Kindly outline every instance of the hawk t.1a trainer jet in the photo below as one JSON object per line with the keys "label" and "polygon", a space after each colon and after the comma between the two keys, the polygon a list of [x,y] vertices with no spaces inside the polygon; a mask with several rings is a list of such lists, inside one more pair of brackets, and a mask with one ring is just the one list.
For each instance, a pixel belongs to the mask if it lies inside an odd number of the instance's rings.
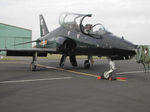
{"label": "hawk t.1a trainer jet", "polygon": [[[79,55],[87,55],[87,60],[85,60],[84,65],[85,68],[89,68],[92,61],[92,56],[99,56],[97,57],[105,56],[108,58],[109,62],[110,70],[104,72],[103,77],[107,79],[112,76],[112,72],[116,69],[115,65],[114,60],[125,60],[130,59],[136,55],[137,52],[138,54],[137,58],[139,63],[141,63],[145,64],[145,61],[141,52],[142,51],[146,51],[143,53],[149,53],[149,47],[145,48],[141,46],[137,46],[121,37],[119,37],[108,31],[105,28],[101,23],[91,24],[89,23],[85,24],[84,20],[86,19],[84,18],[92,17],[92,15],[90,14],[65,13],[64,13],[60,15],[59,21],[60,27],[50,32],[49,31],[47,27],[44,19],[42,15],[40,15],[40,29],[41,37],[34,41],[22,43],[17,44],[17,45],[29,43],[36,42],[36,48],[32,48],[28,49],[24,48],[16,49],[18,48],[6,48],[0,49],[0,51],[5,51],[7,52],[7,56],[31,56],[33,57],[33,61],[31,63],[31,69],[32,71],[36,70],[37,62],[37,57],[40,56],[44,56],[46,57],[48,53],[53,54],[62,54],[62,56],[60,60],[60,67],[63,67],[67,56],[69,56],[70,61],[72,65],[73,66],[77,66],[76,56]],[[149,59],[148,62],[149,64]]]}

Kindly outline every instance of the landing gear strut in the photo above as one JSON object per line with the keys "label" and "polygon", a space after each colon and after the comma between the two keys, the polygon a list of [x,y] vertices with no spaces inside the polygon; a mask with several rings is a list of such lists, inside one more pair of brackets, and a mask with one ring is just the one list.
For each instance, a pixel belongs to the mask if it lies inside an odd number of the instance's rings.
{"label": "landing gear strut", "polygon": [[109,62],[110,70],[104,72],[103,77],[105,79],[114,78],[115,80],[115,78],[114,76],[113,78],[111,73],[115,70],[116,70],[115,63],[113,60],[109,59],[108,58]]}
{"label": "landing gear strut", "polygon": [[37,52],[35,52],[33,56],[33,60],[30,65],[30,67],[31,71],[35,71],[38,64],[37,59]]}
{"label": "landing gear strut", "polygon": [[59,66],[60,64],[60,67],[63,67],[65,63],[65,61],[67,57],[67,55],[63,54],[65,55],[62,55],[60,62]]}
{"label": "landing gear strut", "polygon": [[84,63],[84,67],[85,69],[89,69],[90,67],[90,65],[89,60],[85,60]]}
{"label": "landing gear strut", "polygon": [[[85,69],[89,69],[91,65],[93,65],[94,62],[92,56],[88,56],[88,60],[85,60],[84,63],[84,67]],[[91,63],[91,64],[90,65],[90,63]]]}

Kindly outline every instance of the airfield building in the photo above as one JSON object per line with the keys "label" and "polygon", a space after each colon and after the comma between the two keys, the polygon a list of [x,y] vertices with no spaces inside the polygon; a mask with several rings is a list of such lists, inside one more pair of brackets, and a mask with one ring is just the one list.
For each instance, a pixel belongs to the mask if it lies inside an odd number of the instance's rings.
{"label": "airfield building", "polygon": [[[19,27],[6,24],[0,23],[0,48],[30,48],[32,47],[31,43],[25,44],[14,46],[15,44],[31,41],[32,39],[32,32],[31,30]],[[0,52],[0,54],[5,54],[5,52]]]}

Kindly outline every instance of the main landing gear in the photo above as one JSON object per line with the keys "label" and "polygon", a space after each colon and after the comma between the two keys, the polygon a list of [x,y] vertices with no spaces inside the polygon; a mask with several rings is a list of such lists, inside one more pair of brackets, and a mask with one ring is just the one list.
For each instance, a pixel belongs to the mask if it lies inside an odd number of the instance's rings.
{"label": "main landing gear", "polygon": [[33,61],[31,62],[30,67],[31,71],[35,71],[37,67],[38,64],[37,59],[37,52],[35,52],[33,56]]}
{"label": "main landing gear", "polygon": [[105,73],[101,76],[103,80],[104,79],[111,80],[116,80],[116,77],[111,74],[115,71],[113,70],[116,70],[115,63],[113,60],[109,59],[108,58],[110,69],[110,70],[103,72]]}
{"label": "main landing gear", "polygon": [[89,60],[85,60],[84,63],[84,67],[85,69],[89,69],[90,68],[90,64]]}
{"label": "main landing gear", "polygon": [[92,56],[88,56],[88,60],[85,60],[84,63],[84,67],[85,69],[89,69],[92,64],[93,66],[94,60],[93,62],[93,57]]}

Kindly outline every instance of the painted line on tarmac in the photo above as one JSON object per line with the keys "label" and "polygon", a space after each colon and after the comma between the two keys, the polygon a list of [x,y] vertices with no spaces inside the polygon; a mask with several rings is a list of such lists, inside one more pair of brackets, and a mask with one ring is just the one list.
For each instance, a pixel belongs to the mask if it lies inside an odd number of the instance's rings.
{"label": "painted line on tarmac", "polygon": [[[54,67],[42,65],[38,64],[38,66],[44,67],[50,69],[54,69],[58,70],[65,71],[77,74],[89,76],[93,77],[97,77],[96,78],[100,76],[92,74],[87,73],[79,72],[71,70],[68,70],[61,68]],[[1,63],[9,63],[22,64],[28,64],[30,63],[18,62],[0,62]]]}
{"label": "painted line on tarmac", "polygon": [[[96,78],[100,76],[98,75],[92,74],[80,72],[75,71],[71,70],[69,70],[61,68],[54,67],[43,65],[38,64],[38,66],[50,69],[61,70],[59,71],[64,71],[72,73],[86,76],[95,77]],[[0,62],[1,63],[10,63],[23,64],[29,64],[31,63],[26,63],[20,62],[22,63],[18,62],[20,63],[16,62]],[[124,72],[120,73],[115,73],[118,74],[122,74],[127,73],[127,72]],[[122,80],[118,79],[120,80],[116,79],[119,81],[125,81],[127,80]],[[130,72],[130,73],[131,73],[132,72]],[[129,72],[128,72],[128,73],[129,73]]]}
{"label": "painted line on tarmac", "polygon": [[[70,72],[71,72],[74,73],[72,72],[77,73],[81,73],[83,72],[78,72],[70,70],[66,70],[62,68],[59,68],[48,66],[38,64],[38,66],[45,67],[46,68],[50,68],[60,70],[64,70]],[[146,71],[131,71],[127,72],[120,72],[115,74],[121,74],[119,75],[124,74],[130,74],[139,73],[143,73]],[[1,63],[9,63],[22,64],[29,64],[31,63],[23,62],[0,62]],[[98,77],[98,75],[90,74],[86,73],[82,73],[84,74],[87,75],[85,74],[90,75],[96,77]],[[150,72],[150,70],[147,70],[147,72]]]}
{"label": "painted line on tarmac", "polygon": [[[121,74],[119,75],[124,74],[128,74],[141,73],[145,73],[145,71],[131,71],[129,72],[124,72],[116,73],[117,74]],[[150,70],[147,70],[147,72],[150,72]]]}
{"label": "painted line on tarmac", "polygon": [[66,71],[72,73],[83,75],[93,77],[97,77],[95,78],[100,77],[98,75],[86,73],[74,71],[73,70],[69,70],[61,68],[52,67],[43,65],[37,65],[39,66],[52,69],[63,71]]}
{"label": "painted line on tarmac", "polygon": [[123,81],[124,82],[128,80],[116,79],[118,81]]}
{"label": "painted line on tarmac", "polygon": [[[37,65],[43,67],[57,70],[64,71],[76,74],[81,75],[93,77],[98,78],[100,76],[98,75],[92,74],[80,72],[75,71],[71,70],[64,69],[62,68],[58,68],[49,66],[41,65]],[[124,81],[125,83],[126,80],[117,79],[117,81]]]}
{"label": "painted line on tarmac", "polygon": [[59,78],[48,78],[42,79],[38,79],[24,80],[20,80],[6,81],[0,81],[0,84],[15,83],[18,83],[31,82],[44,81],[58,80],[61,80],[72,79],[72,77],[61,77]]}

